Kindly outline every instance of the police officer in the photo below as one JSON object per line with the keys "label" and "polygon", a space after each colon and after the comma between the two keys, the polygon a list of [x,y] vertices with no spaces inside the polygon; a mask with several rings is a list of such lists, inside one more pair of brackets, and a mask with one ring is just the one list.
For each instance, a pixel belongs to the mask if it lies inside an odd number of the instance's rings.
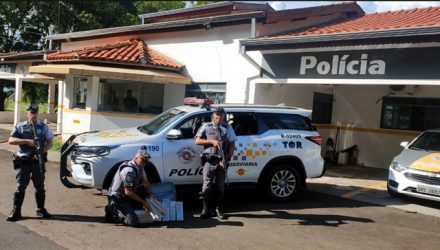
{"label": "police officer", "polygon": [[129,226],[135,227],[139,225],[139,220],[134,211],[138,209],[143,209],[147,212],[150,211],[150,207],[146,200],[147,196],[151,193],[151,185],[146,175],[144,168],[148,164],[150,157],[149,153],[142,147],[136,154],[132,160],[123,162],[119,167],[114,177],[111,185],[108,191],[108,204],[105,209],[105,222],[121,222]]}
{"label": "police officer", "polygon": [[[233,154],[235,147],[236,136],[234,131],[228,123],[224,121],[226,115],[224,110],[221,106],[212,111],[211,122],[204,123],[199,130],[196,135],[195,143],[198,145],[203,145],[204,149],[202,157],[203,171],[203,183],[202,190],[200,194],[200,199],[202,200],[203,208],[200,217],[205,218],[209,217],[209,201],[212,195],[216,202],[215,213],[219,219],[225,219],[222,209],[224,194],[224,185],[226,177],[226,172],[223,160],[229,161]],[[222,157],[220,148],[224,151]],[[222,159],[224,155],[225,159]]]}
{"label": "police officer", "polygon": [[[44,187],[45,171],[44,166],[40,166],[39,161],[40,154],[39,154],[38,150],[42,149],[45,154],[52,146],[52,142],[53,134],[47,125],[41,121],[37,120],[38,112],[38,105],[33,104],[26,108],[27,121],[19,122],[12,131],[9,140],[9,144],[14,145],[19,145],[20,150],[17,153],[14,162],[14,167],[17,172],[16,178],[17,182],[17,188],[14,194],[13,201],[13,209],[7,219],[9,221],[18,221],[21,217],[21,208],[25,195],[25,191],[31,179],[35,188],[35,197],[37,205],[36,216],[44,218],[50,218],[51,216],[45,208],[45,191]],[[46,159],[42,159],[44,163]]]}

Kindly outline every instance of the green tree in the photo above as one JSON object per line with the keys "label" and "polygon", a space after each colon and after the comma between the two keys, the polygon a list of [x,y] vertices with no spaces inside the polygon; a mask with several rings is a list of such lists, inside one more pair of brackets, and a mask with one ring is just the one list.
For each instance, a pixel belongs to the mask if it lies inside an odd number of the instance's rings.
{"label": "green tree", "polygon": [[194,7],[199,6],[200,6],[213,3],[217,2],[219,1],[192,1],[194,2],[193,5]]}
{"label": "green tree", "polygon": [[[46,1],[30,0],[4,0],[0,2],[0,28],[1,35],[0,38],[0,53],[11,52],[40,50],[45,47],[45,38],[47,35],[72,32],[139,24],[139,20],[138,15],[148,13],[184,7],[184,1],[135,1],[115,0],[101,1],[79,0]],[[23,84],[23,89],[24,99],[33,103],[43,103],[47,101],[47,86],[40,84]],[[4,103],[5,95],[0,94],[0,103]],[[0,92],[3,90],[4,83],[2,82]],[[0,105],[0,111],[4,110],[3,105]]]}

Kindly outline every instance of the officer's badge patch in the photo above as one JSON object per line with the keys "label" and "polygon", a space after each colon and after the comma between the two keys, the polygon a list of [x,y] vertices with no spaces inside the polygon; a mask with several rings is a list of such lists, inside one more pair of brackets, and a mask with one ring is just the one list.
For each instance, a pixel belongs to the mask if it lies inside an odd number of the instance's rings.
{"label": "officer's badge patch", "polygon": [[196,154],[195,150],[193,148],[186,146],[185,146],[177,152],[178,157],[183,163],[187,164],[193,161],[194,158]]}
{"label": "officer's badge patch", "polygon": [[240,168],[236,170],[237,175],[241,176],[245,175],[248,171],[242,168]]}

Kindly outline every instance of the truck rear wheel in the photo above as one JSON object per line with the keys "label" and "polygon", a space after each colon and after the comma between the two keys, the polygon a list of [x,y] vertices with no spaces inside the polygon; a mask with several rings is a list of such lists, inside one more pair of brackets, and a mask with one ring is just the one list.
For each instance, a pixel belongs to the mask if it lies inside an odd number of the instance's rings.
{"label": "truck rear wheel", "polygon": [[265,179],[264,188],[268,194],[271,199],[275,201],[287,201],[292,199],[298,191],[300,187],[301,183],[300,176],[298,172],[294,167],[287,165],[279,165],[272,168],[268,173]]}

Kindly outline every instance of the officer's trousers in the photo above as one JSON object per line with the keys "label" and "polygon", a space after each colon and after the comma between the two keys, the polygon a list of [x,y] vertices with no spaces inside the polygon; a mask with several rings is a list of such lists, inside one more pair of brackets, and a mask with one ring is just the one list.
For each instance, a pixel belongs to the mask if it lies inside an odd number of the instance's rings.
{"label": "officer's trousers", "polygon": [[[123,197],[117,198],[108,196],[108,200],[109,202],[108,206],[113,206],[109,209],[117,212],[117,211],[121,212],[124,217],[122,222],[129,226],[135,227],[139,225],[139,220],[135,214],[135,210],[143,209],[142,204],[139,203],[127,197]],[[149,195],[145,187],[142,185],[135,189],[135,192],[141,199],[145,200]]]}
{"label": "officer's trousers", "polygon": [[219,192],[220,195],[224,193],[224,186],[226,177],[226,173],[225,169],[221,166],[218,164],[220,164],[220,160],[214,159],[216,160],[210,160],[205,163],[203,167],[203,181],[202,192],[201,194],[202,198],[208,198],[209,194],[215,189],[215,191]]}
{"label": "officer's trousers", "polygon": [[27,187],[31,179],[32,179],[33,184],[37,195],[45,195],[44,182],[43,177],[40,171],[39,164],[38,160],[31,159],[29,160],[21,160],[20,166],[17,170],[16,180],[17,182],[17,186],[16,193],[22,193],[24,194]]}

